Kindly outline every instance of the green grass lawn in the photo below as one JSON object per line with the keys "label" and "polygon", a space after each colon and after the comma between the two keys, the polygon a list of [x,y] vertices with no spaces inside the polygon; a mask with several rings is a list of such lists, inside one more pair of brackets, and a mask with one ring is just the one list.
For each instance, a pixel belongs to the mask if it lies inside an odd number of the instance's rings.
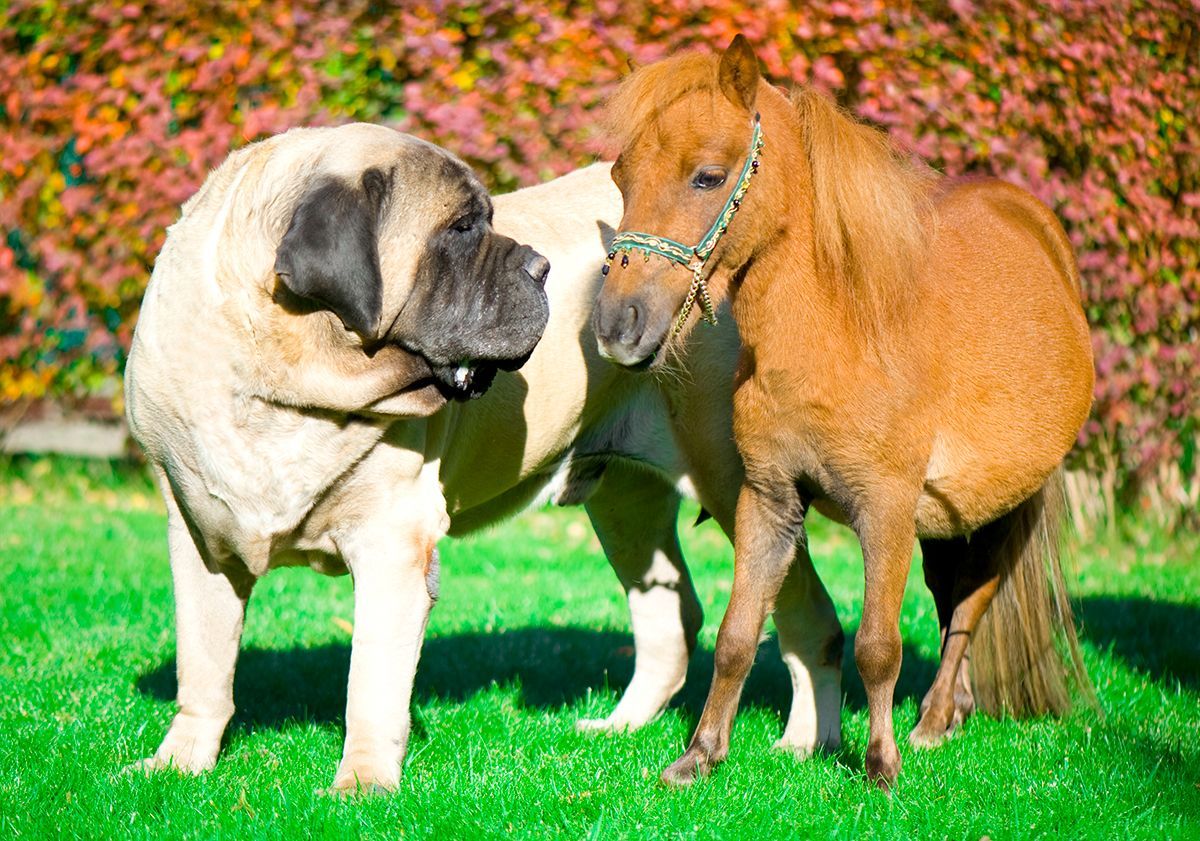
{"label": "green grass lawn", "polygon": [[[174,643],[164,518],[155,493],[143,474],[106,465],[44,460],[15,462],[0,472],[0,614],[5,642],[0,652],[0,837],[477,837],[484,836],[781,838],[785,837],[1008,838],[1200,838],[1200,544],[1133,528],[1125,538],[1083,541],[1072,579],[1082,618],[1086,657],[1105,715],[1083,709],[1062,720],[999,721],[977,716],[940,750],[915,754],[904,743],[901,782],[891,798],[867,786],[861,773],[867,726],[864,696],[847,642],[842,752],[801,761],[770,751],[791,693],[773,641],[764,642],[737,720],[730,760],[709,779],[680,792],[659,787],[656,774],[683,749],[708,688],[715,631],[730,590],[732,552],[713,523],[692,528],[693,508],[680,523],[707,621],[687,687],[666,715],[636,734],[613,737],[578,735],[573,721],[608,712],[631,673],[632,651],[622,594],[581,511],[535,511],[473,539],[443,543],[443,594],[433,613],[414,696],[414,730],[401,789],[393,795],[340,801],[315,793],[330,783],[340,754],[352,604],[351,582],[293,569],[273,573],[255,590],[236,685],[238,710],[216,771],[201,777],[124,775],[121,766],[153,752],[173,713]],[[897,698],[897,731],[906,735],[936,666],[937,630],[933,607],[914,566],[902,619],[906,650]],[[861,601],[861,559],[851,533],[820,521],[812,526],[809,540],[851,640]]]}

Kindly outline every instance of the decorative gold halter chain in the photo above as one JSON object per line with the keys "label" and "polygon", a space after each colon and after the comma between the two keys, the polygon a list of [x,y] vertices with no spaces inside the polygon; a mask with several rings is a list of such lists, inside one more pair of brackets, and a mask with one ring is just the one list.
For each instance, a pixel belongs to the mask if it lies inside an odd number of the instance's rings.
{"label": "decorative gold halter chain", "polygon": [[689,246],[668,238],[646,233],[625,231],[616,234],[601,273],[607,275],[613,260],[620,254],[622,267],[628,265],[629,253],[635,250],[642,251],[644,260],[648,261],[651,255],[657,255],[684,266],[693,272],[692,284],[670,333],[672,339],[681,331],[698,297],[700,301],[703,320],[716,326],[717,319],[709,293],[704,272],[707,261],[739,208],[753,176],[758,170],[764,145],[759,114],[755,113],[753,120],[753,128],[748,156],[740,175],[716,220],[697,245]]}

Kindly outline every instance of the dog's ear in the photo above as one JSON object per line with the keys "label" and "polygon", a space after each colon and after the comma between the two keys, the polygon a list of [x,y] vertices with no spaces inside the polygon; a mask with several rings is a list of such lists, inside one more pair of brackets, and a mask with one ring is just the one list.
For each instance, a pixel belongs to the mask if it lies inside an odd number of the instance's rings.
{"label": "dog's ear", "polygon": [[283,284],[293,295],[335,313],[346,328],[369,340],[377,335],[382,309],[382,280],[377,247],[377,232],[380,215],[389,192],[389,176],[374,168],[365,171],[358,185],[331,178],[316,183],[303,195],[295,209],[289,226],[277,250],[274,270]]}

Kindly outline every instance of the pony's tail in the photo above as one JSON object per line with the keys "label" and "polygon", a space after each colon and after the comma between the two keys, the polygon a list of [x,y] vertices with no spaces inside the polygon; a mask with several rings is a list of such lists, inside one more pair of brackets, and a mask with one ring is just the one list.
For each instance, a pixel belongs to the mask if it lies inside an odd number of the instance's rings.
{"label": "pony's tail", "polygon": [[1073,686],[1091,706],[1096,706],[1094,691],[1082,661],[1072,609],[1066,591],[1061,562],[1063,529],[1068,515],[1061,465],[1036,494],[1004,517],[1007,530],[993,551],[993,568],[1000,572],[1000,582],[992,601],[974,632],[970,648],[971,682],[977,705],[990,715],[1022,717],[1048,713],[1061,714],[1071,708]]}

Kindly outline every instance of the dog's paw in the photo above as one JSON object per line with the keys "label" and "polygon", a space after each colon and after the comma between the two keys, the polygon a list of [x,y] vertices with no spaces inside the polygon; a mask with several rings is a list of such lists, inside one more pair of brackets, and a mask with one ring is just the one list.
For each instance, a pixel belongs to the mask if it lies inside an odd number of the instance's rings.
{"label": "dog's paw", "polygon": [[789,754],[797,759],[806,759],[812,756],[816,751],[816,744],[810,739],[799,742],[790,741],[786,735],[772,743],[771,749],[776,752]]}
{"label": "dog's paw", "polygon": [[210,760],[204,761],[204,758],[199,762],[190,755],[183,757],[167,754],[156,753],[155,755],[131,763],[123,767],[120,773],[149,775],[157,772],[172,771],[182,774],[191,775],[198,775],[208,771],[215,767],[216,756],[212,756]]}
{"label": "dog's paw", "polygon": [[641,725],[631,722],[621,717],[611,715],[605,718],[581,719],[575,723],[575,730],[580,733],[593,733],[614,734],[631,732]]}
{"label": "dog's paw", "polygon": [[628,703],[626,698],[608,716],[601,718],[586,718],[577,720],[575,726],[577,732],[596,732],[613,734],[622,733],[631,733],[656,720],[662,713],[666,706],[666,701],[646,703]]}
{"label": "dog's paw", "polygon": [[394,768],[389,769],[375,763],[367,762],[343,763],[339,768],[332,785],[324,793],[331,796],[342,797],[385,794],[395,791],[399,785],[399,770]]}
{"label": "dog's paw", "polygon": [[314,792],[319,796],[344,799],[362,796],[376,796],[389,794],[395,791],[395,786],[386,786],[376,782],[361,783],[357,780],[336,782],[328,788],[318,789]]}
{"label": "dog's paw", "polygon": [[166,766],[157,761],[155,757],[147,757],[128,764],[121,768],[120,773],[126,775],[149,775],[157,771],[165,770]]}
{"label": "dog's paw", "polygon": [[806,733],[799,735],[785,731],[783,735],[772,746],[772,750],[791,754],[799,759],[807,758],[818,752],[825,753],[835,752],[841,748],[840,732],[830,732],[818,737],[811,733]]}
{"label": "dog's paw", "polygon": [[222,737],[229,715],[210,719],[181,712],[175,716],[169,729],[153,756],[137,761],[125,767],[124,772],[147,773],[170,770],[185,774],[194,775],[214,769],[220,750]]}

